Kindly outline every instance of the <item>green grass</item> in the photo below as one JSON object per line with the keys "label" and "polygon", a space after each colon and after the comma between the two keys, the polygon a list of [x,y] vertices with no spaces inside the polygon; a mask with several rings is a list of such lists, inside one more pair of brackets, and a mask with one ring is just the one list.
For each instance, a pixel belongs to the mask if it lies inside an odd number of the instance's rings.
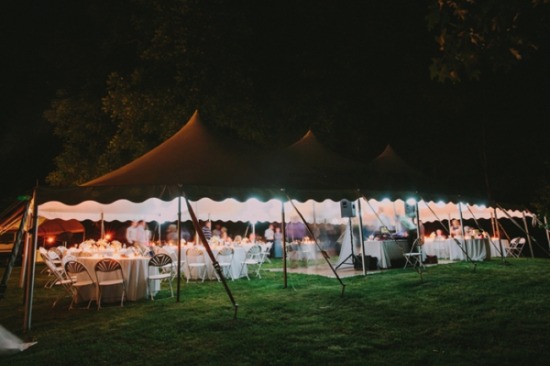
{"label": "green grass", "polygon": [[221,283],[215,282],[182,284],[179,303],[169,296],[169,290],[165,285],[155,301],[128,302],[124,307],[110,306],[99,310],[68,310],[70,299],[66,297],[52,309],[52,302],[62,289],[44,289],[45,275],[37,275],[30,334],[21,334],[23,322],[23,290],[17,287],[20,268],[14,270],[4,299],[0,300],[0,324],[22,338],[34,338],[39,342],[24,352],[0,357],[0,364],[10,365],[111,364],[138,365],[327,365],[334,364],[357,365],[501,365],[529,364],[547,365],[550,361],[550,285],[550,259],[511,259],[506,267],[498,259],[473,265],[465,262],[428,267],[421,278],[413,269],[388,270],[379,274],[342,279],[346,286],[343,297],[337,279],[288,273],[288,288],[284,288],[283,273],[268,270],[282,265],[276,260],[262,271],[262,279],[227,281],[239,307],[237,319],[233,319],[233,309]]}

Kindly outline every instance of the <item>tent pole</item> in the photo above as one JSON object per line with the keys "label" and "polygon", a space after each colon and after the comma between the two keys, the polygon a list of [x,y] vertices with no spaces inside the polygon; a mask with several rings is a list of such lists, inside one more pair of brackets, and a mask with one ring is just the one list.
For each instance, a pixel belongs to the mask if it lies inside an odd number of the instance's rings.
{"label": "tent pole", "polygon": [[27,260],[29,270],[26,276],[26,281],[24,303],[24,316],[23,333],[26,334],[31,330],[32,316],[32,309],[35,269],[35,256],[37,248],[38,236],[38,207],[36,193],[36,187],[33,194],[32,204],[33,208],[32,213],[33,217],[32,230],[32,241],[29,242],[29,246]]}
{"label": "tent pole", "polygon": [[[525,210],[523,211],[522,212],[524,224],[524,227],[517,223],[515,219],[503,208],[497,203],[498,208],[502,210],[505,215],[509,218],[514,225],[524,232],[524,233],[529,239],[529,246],[531,246],[531,241],[535,242],[543,251],[545,250],[538,242],[535,238],[530,235],[528,230],[526,229],[527,227],[525,215]],[[532,251],[532,255],[533,257],[533,253]],[[550,253],[546,253],[549,254],[550,256]]]}
{"label": "tent pole", "polygon": [[423,264],[423,256],[422,247],[424,243],[424,237],[420,235],[422,234],[420,229],[422,224],[420,219],[419,212],[418,204],[418,200],[415,200],[415,210],[417,234],[417,238],[416,240],[418,241],[417,245],[419,250],[420,256],[420,262],[422,264],[418,266],[418,270],[417,270],[421,278],[422,281],[423,279],[423,270],[422,272],[423,267],[422,262]]}
{"label": "tent pole", "polygon": [[503,264],[508,264],[506,260],[505,259],[504,250],[502,244],[502,240],[500,236],[500,232],[498,230],[498,224],[497,226],[498,220],[498,216],[496,208],[493,208],[494,212],[495,225],[497,229],[499,246],[501,255],[502,263]]}
{"label": "tent pole", "polygon": [[100,237],[101,239],[105,239],[105,233],[104,216],[104,212],[101,212],[100,218],[101,222],[100,227]]}
{"label": "tent pole", "polygon": [[462,234],[462,235],[464,246],[463,250],[467,258],[473,263],[474,267],[474,272],[476,271],[477,265],[476,263],[472,261],[470,257],[467,249],[465,232],[463,223],[462,204],[459,200],[458,205],[459,215]]}
{"label": "tent pole", "polygon": [[531,238],[529,231],[527,222],[524,211],[522,211],[522,215],[525,231],[527,235],[527,240],[529,245],[531,256],[531,258],[534,258],[534,254],[532,245]]}
{"label": "tent pole", "polygon": [[200,227],[199,222],[196,216],[194,211],[191,206],[187,197],[185,197],[187,207],[195,228],[202,243],[205,248],[207,253],[211,260],[214,268],[224,287],[233,305],[234,309],[234,319],[238,318],[237,317],[238,305],[235,301],[231,292],[228,286],[224,275],[222,270],[211,249],[209,243]]}
{"label": "tent pole", "polygon": [[284,283],[283,288],[287,288],[287,263],[286,232],[285,213],[284,204],[284,200],[281,200],[281,216],[282,228],[281,226],[282,234],[283,243],[282,241],[283,263],[283,273]]}
{"label": "tent pole", "polygon": [[1,283],[0,284],[0,299],[2,299],[7,288],[7,284],[16,261],[19,250],[21,246],[21,242],[24,241],[24,234],[29,212],[30,200],[25,205],[25,209],[16,235],[16,239],[12,248],[5,271],[4,271]]}
{"label": "tent pole", "polygon": [[180,191],[178,197],[178,211],[177,230],[178,234],[177,235],[178,256],[177,271],[177,292],[176,301],[180,303],[180,298],[181,276],[181,260],[182,256],[181,251],[181,198],[182,194],[180,185]]}
{"label": "tent pole", "polygon": [[360,196],[357,200],[358,213],[359,217],[359,236],[361,244],[361,257],[362,263],[363,275],[366,276],[367,272],[365,264],[365,247],[363,231],[362,210],[361,202],[361,198]]}
{"label": "tent pole", "polygon": [[544,227],[548,244],[550,250],[550,231],[548,229],[548,220],[546,214],[544,217]]}
{"label": "tent pole", "polygon": [[22,266],[20,275],[19,280],[19,288],[23,288],[24,286],[25,277],[27,269],[27,264],[28,264],[26,259],[28,256],[29,245],[31,238],[29,233],[27,229],[25,231],[23,248],[22,259]]}
{"label": "tent pole", "polygon": [[[331,263],[330,263],[328,254],[322,249],[318,243],[317,239],[313,233],[310,226],[307,222],[302,214],[295,205],[287,194],[287,197],[294,209],[298,214],[302,221],[305,225],[309,233],[313,239],[316,245],[319,249],[323,257],[327,263],[337,279],[341,283],[342,289],[341,296],[344,296],[345,285],[340,278]],[[351,229],[351,217],[350,219],[350,231]]]}
{"label": "tent pole", "polygon": [[[498,250],[491,237],[487,237],[488,241],[486,247],[486,259],[491,259],[491,246]],[[476,225],[476,227],[484,232],[480,224],[471,209],[470,206],[467,206],[468,210],[470,213]],[[501,257],[503,256],[502,247],[501,245],[500,248]]]}

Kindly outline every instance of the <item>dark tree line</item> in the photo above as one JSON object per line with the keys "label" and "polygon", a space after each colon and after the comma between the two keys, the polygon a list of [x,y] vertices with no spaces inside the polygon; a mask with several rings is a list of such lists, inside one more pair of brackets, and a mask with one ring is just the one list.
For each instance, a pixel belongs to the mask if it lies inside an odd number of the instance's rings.
{"label": "dark tree line", "polygon": [[[82,43],[82,54],[72,55],[80,63],[65,66],[74,73],[67,75],[45,115],[63,146],[46,181],[53,185],[79,184],[120,166],[156,146],[177,131],[196,109],[200,110],[204,122],[225,137],[263,146],[282,146],[294,142],[310,128],[330,147],[343,154],[366,161],[380,153],[387,143],[400,143],[401,152],[411,163],[424,168],[428,173],[453,178],[448,166],[450,152],[462,148],[462,142],[451,140],[439,155],[421,148],[443,135],[456,123],[480,137],[482,124],[490,139],[502,138],[493,129],[506,112],[474,113],[488,104],[500,106],[507,101],[487,92],[487,85],[497,90],[505,83],[503,76],[536,56],[536,52],[548,38],[548,1],[477,1],[471,0],[455,1],[433,0],[412,4],[405,0],[392,2],[360,1],[341,2],[330,0],[285,2],[241,0],[127,0],[123,1],[103,1],[82,5],[70,13],[75,28],[72,37],[63,35],[69,44]],[[476,150],[470,159],[459,163],[461,169],[483,170],[481,151]],[[58,61],[67,62],[60,52]],[[484,189],[485,181],[475,183]]]}

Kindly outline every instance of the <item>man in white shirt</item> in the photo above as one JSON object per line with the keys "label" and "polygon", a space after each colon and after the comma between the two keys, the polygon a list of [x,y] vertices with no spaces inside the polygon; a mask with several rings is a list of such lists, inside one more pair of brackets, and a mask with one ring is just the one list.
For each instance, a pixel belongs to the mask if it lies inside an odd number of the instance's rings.
{"label": "man in white shirt", "polygon": [[134,243],[136,240],[137,221],[132,221],[130,225],[126,230],[126,240],[129,245],[134,245]]}
{"label": "man in white shirt", "polygon": [[148,252],[149,248],[149,231],[146,229],[144,220],[140,220],[137,224],[135,232],[135,239],[134,246],[143,254]]}
{"label": "man in white shirt", "polygon": [[268,228],[265,230],[264,234],[264,238],[266,242],[273,242],[274,240],[274,228],[273,224],[269,224]]}

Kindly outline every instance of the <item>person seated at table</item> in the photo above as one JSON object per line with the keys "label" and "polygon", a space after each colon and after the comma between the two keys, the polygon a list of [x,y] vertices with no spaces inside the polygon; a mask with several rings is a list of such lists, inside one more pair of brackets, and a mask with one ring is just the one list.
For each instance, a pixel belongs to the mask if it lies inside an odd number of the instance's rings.
{"label": "person seated at table", "polygon": [[214,228],[213,230],[212,228],[212,236],[215,237],[213,236],[221,237],[222,229],[220,224],[216,224]]}
{"label": "person seated at table", "polygon": [[446,236],[444,235],[442,230],[441,229],[437,229],[435,233],[435,239],[438,240],[442,240],[446,239]]}
{"label": "person seated at table", "polygon": [[230,244],[232,241],[231,237],[228,235],[227,230],[222,230],[221,233],[220,241],[223,243],[228,244]]}
{"label": "person seated at table", "polygon": [[462,228],[458,220],[456,219],[454,219],[451,221],[450,234],[452,237],[461,237],[462,235]]}
{"label": "person seated at table", "polygon": [[171,244],[173,244],[177,243],[178,238],[177,229],[177,225],[174,224],[170,224],[167,229],[166,234],[166,241]]}
{"label": "person seated at table", "polygon": [[234,243],[238,245],[241,244],[242,240],[242,236],[240,235],[236,235],[233,240]]}

